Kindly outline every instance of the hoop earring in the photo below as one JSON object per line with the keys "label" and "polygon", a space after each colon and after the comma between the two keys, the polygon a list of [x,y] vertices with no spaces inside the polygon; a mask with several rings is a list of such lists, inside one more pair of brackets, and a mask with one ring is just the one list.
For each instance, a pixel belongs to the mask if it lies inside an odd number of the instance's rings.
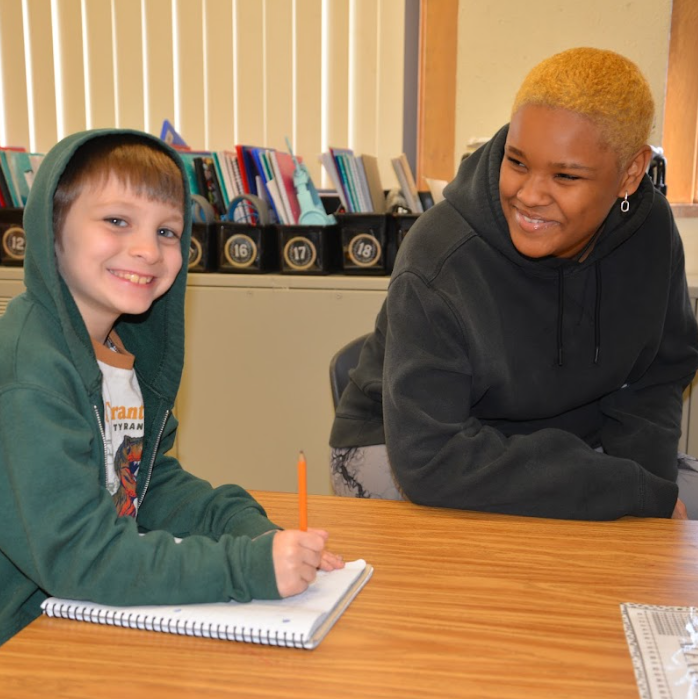
{"label": "hoop earring", "polygon": [[630,207],[628,199],[628,193],[627,190],[624,198],[620,205],[620,209],[622,213],[626,213],[628,212]]}

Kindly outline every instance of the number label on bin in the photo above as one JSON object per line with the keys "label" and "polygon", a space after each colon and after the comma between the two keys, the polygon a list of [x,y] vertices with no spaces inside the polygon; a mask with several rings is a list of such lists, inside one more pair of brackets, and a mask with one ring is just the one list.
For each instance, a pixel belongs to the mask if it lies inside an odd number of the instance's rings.
{"label": "number label on bin", "polygon": [[23,260],[25,256],[26,246],[26,240],[25,231],[20,227],[16,226],[12,226],[5,231],[2,238],[2,246],[8,258],[15,260]]}
{"label": "number label on bin", "polygon": [[369,267],[375,265],[381,257],[382,252],[382,248],[378,240],[372,235],[365,233],[361,233],[354,236],[349,242],[347,253],[352,263],[360,267]]}
{"label": "number label on bin", "polygon": [[310,239],[303,237],[297,236],[292,238],[285,244],[283,252],[284,260],[289,267],[295,270],[301,271],[309,269],[315,262],[317,258],[317,250],[315,245]]}
{"label": "number label on bin", "polygon": [[239,268],[246,268],[250,266],[255,262],[258,252],[258,247],[252,238],[245,234],[238,233],[229,237],[225,243],[224,248],[224,254],[227,261],[231,266]]}

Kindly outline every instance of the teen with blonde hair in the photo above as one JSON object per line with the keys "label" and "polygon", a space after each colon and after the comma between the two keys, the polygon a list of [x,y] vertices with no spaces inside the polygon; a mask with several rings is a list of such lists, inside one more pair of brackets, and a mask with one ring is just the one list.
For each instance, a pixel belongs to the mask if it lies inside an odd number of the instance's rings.
{"label": "teen with blonde hair", "polygon": [[337,493],[407,498],[420,504],[555,518],[610,519],[625,516],[686,517],[677,484],[682,394],[698,367],[698,333],[687,290],[682,244],[668,204],[646,175],[652,152],[647,143],[655,110],[649,86],[635,64],[612,51],[578,47],[544,60],[528,74],[515,98],[510,123],[463,163],[445,192],[445,201],[420,217],[400,250],[384,307],[339,405],[331,436],[334,484]]}

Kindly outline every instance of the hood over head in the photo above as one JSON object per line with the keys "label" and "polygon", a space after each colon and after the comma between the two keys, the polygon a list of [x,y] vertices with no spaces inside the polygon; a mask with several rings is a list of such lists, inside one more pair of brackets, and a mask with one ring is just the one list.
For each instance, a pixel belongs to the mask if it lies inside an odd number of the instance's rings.
{"label": "hood over head", "polygon": [[478,235],[526,273],[540,277],[549,277],[556,282],[550,293],[556,293],[558,298],[557,327],[557,364],[563,366],[563,323],[565,303],[565,275],[593,267],[596,296],[594,315],[595,337],[593,362],[598,364],[601,344],[600,318],[602,301],[602,271],[601,260],[626,241],[640,228],[650,214],[656,193],[649,177],[645,176],[634,194],[628,198],[630,205],[628,213],[620,213],[620,199],[612,208],[605,220],[588,256],[581,262],[574,258],[559,258],[555,257],[529,258],[519,253],[512,241],[506,219],[502,209],[499,191],[499,177],[509,125],[499,130],[492,139],[463,161],[454,180],[444,190],[444,197],[459,213]]}
{"label": "hood over head", "polygon": [[632,236],[647,218],[652,208],[655,192],[649,177],[644,177],[638,189],[629,199],[631,209],[623,215],[620,211],[620,200],[612,208],[603,224],[601,235],[597,239],[590,255],[581,263],[574,259],[549,257],[536,259],[526,257],[518,252],[512,241],[500,201],[499,188],[499,177],[509,125],[499,130],[491,140],[462,162],[455,178],[444,190],[444,196],[482,238],[516,264],[536,274],[545,274],[546,269],[553,273],[560,267],[577,267],[589,265],[604,257]]}
{"label": "hood over head", "polygon": [[167,400],[173,401],[179,387],[184,355],[184,300],[191,232],[190,194],[185,170],[177,153],[160,139],[142,132],[123,129],[99,129],[72,134],[59,142],[44,158],[37,172],[24,213],[24,226],[27,242],[24,270],[24,279],[28,294],[51,314],[60,325],[74,363],[80,372],[89,392],[100,390],[102,378],[85,324],[69,290],[58,270],[55,253],[55,232],[53,228],[53,199],[60,177],[78,149],[89,141],[110,136],[137,136],[165,152],[176,164],[182,174],[184,197],[184,226],[181,242],[183,264],[171,288],[143,314],[136,316],[122,316],[114,327],[127,349],[136,356],[136,367],[139,377],[146,376],[151,387]]}

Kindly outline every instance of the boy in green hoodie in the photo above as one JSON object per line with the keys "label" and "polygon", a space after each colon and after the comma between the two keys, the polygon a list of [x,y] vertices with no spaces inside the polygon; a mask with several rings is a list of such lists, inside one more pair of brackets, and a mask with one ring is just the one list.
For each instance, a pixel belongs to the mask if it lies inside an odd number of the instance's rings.
{"label": "boy in green hoodie", "polygon": [[26,292],[12,301],[0,322],[0,645],[39,615],[41,602],[49,595],[115,605],[179,604],[284,597],[302,592],[318,571],[342,567],[341,559],[325,550],[326,531],[279,531],[256,501],[242,488],[232,485],[216,488],[183,470],[177,460],[166,455],[173,445],[177,423],[171,412],[181,377],[184,351],[184,299],[191,224],[187,181],[180,159],[168,146],[147,134],[117,129],[77,133],[61,141],[45,158],[35,180],[23,219],[28,243],[25,265]]}

